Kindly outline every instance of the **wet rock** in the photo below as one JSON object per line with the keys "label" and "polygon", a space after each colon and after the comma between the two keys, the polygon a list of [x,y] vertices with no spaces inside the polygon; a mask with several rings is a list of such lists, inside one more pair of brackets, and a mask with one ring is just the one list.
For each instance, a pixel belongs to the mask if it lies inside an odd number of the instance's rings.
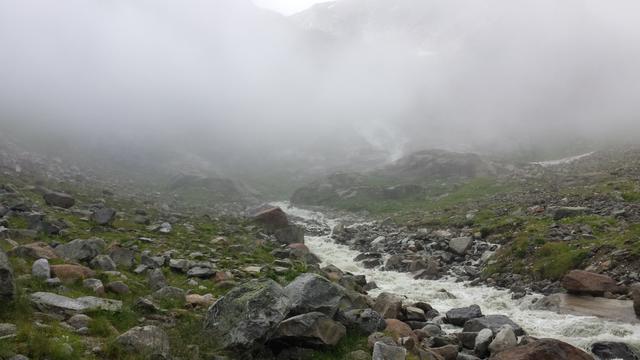
{"label": "wet rock", "polygon": [[287,225],[286,227],[275,230],[274,234],[276,238],[280,243],[285,244],[304,243],[304,228],[300,226],[296,225]]}
{"label": "wet rock", "polygon": [[489,350],[489,346],[493,339],[493,331],[490,329],[481,329],[477,334],[475,338],[474,353],[481,357],[484,357],[488,355]]}
{"label": "wet rock", "polygon": [[134,327],[116,338],[115,343],[126,353],[148,359],[168,359],[170,354],[170,343],[169,338],[165,332],[159,327],[151,325]]}
{"label": "wet rock", "polygon": [[493,355],[491,360],[593,360],[592,356],[581,350],[566,343],[553,339],[539,339],[539,340],[523,346],[518,346]]}
{"label": "wet rock", "polygon": [[0,250],[0,305],[4,301],[10,300],[14,297],[16,290],[14,279],[13,270],[7,256],[1,248]]}
{"label": "wet rock", "polygon": [[204,330],[217,339],[221,347],[227,349],[234,348],[245,349],[250,348],[257,342],[265,341],[275,330],[278,325],[285,317],[290,309],[289,300],[283,288],[271,279],[249,281],[233,289],[220,299],[208,310],[204,322]]}
{"label": "wet rock", "polygon": [[271,337],[270,341],[277,343],[294,344],[292,345],[307,347],[318,347],[336,345],[346,334],[346,328],[341,324],[333,320],[323,313],[316,312],[309,313],[292,317],[281,322],[276,329],[275,334]]}
{"label": "wet rock", "polygon": [[32,266],[32,276],[37,279],[45,280],[50,278],[51,276],[51,269],[49,263],[47,259],[39,259],[34,262]]}
{"label": "wet rock", "polygon": [[375,332],[384,330],[386,327],[386,323],[383,317],[377,312],[371,309],[356,309],[345,312],[342,316],[341,322],[351,329],[357,329],[367,335],[371,334]]}
{"label": "wet rock", "polygon": [[463,326],[468,320],[476,318],[483,316],[481,309],[478,305],[472,305],[468,307],[457,308],[447,311],[445,321],[453,325],[459,326]]}
{"label": "wet rock", "polygon": [[618,342],[597,342],[592,344],[591,351],[602,360],[611,360],[615,359],[628,360],[640,360],[640,353],[627,344]]}
{"label": "wet rock", "polygon": [[389,345],[382,342],[377,342],[374,346],[372,360],[406,360],[407,351],[404,347]]}
{"label": "wet rock", "polygon": [[98,255],[90,262],[90,266],[95,269],[106,271],[115,271],[117,268],[115,263],[111,258],[109,255]]}
{"label": "wet rock", "polygon": [[291,314],[296,315],[311,312],[321,312],[331,317],[334,316],[345,296],[345,290],[327,279],[316,274],[308,273],[299,276],[284,288],[284,292],[290,300]]}
{"label": "wet rock", "polygon": [[498,353],[511,348],[515,347],[517,344],[517,338],[513,329],[510,325],[505,325],[498,331],[493,340],[489,346],[489,349],[492,354]]}
{"label": "wet rock", "polygon": [[517,336],[521,336],[525,334],[524,330],[518,325],[506,316],[504,315],[487,315],[481,317],[469,320],[464,324],[463,332],[478,332],[483,329],[487,328],[491,329],[494,333],[498,332],[502,326],[506,325],[510,325],[514,331]]}
{"label": "wet rock", "polygon": [[80,280],[86,279],[94,276],[95,272],[91,269],[84,266],[79,265],[65,264],[59,265],[51,265],[51,271],[53,275],[58,278],[63,282],[71,283]]}
{"label": "wet rock", "polygon": [[71,207],[75,204],[75,199],[70,195],[65,193],[59,192],[46,192],[43,196],[45,203],[50,206],[54,206],[63,208],[67,209]]}
{"label": "wet rock", "polygon": [[459,237],[458,238],[454,238],[449,241],[449,249],[453,252],[459,255],[465,255],[470,248],[473,244],[473,237]]}
{"label": "wet rock", "polygon": [[377,296],[373,308],[376,311],[386,319],[396,319],[402,310],[402,298],[390,293],[384,292]]}
{"label": "wet rock", "polygon": [[562,286],[571,294],[582,295],[603,296],[605,292],[618,293],[620,289],[615,280],[608,276],[580,270],[573,270],[564,276],[561,282]]}
{"label": "wet rock", "polygon": [[115,219],[116,213],[115,209],[109,208],[101,208],[99,209],[95,209],[92,213],[90,219],[98,225],[104,226],[111,225]]}
{"label": "wet rock", "polygon": [[98,255],[102,253],[106,246],[104,240],[97,238],[93,238],[91,239],[76,239],[68,243],[60,245],[55,248],[55,252],[61,257],[66,259],[78,261],[89,261]]}

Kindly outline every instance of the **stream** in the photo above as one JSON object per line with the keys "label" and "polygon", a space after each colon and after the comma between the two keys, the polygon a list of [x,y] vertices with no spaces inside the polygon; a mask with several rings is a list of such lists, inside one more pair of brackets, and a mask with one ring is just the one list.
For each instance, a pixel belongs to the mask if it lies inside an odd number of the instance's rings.
{"label": "stream", "polygon": [[[442,313],[452,308],[463,307],[475,304],[479,305],[484,315],[497,314],[506,315],[521,326],[530,336],[539,337],[556,338],[589,351],[592,343],[600,341],[612,341],[623,342],[635,346],[640,345],[640,325],[609,321],[596,317],[586,316],[564,315],[549,311],[531,310],[529,306],[543,295],[531,295],[515,300],[511,298],[511,292],[484,286],[470,286],[453,278],[434,280],[414,280],[409,273],[368,269],[352,260],[360,253],[333,241],[330,235],[323,236],[306,236],[305,241],[310,250],[320,258],[323,266],[332,264],[344,271],[359,275],[365,275],[368,281],[373,281],[380,287],[368,293],[375,298],[380,292],[389,292],[406,297],[408,302],[425,301]],[[333,219],[320,212],[303,209],[292,206],[287,202],[277,203],[286,213],[305,220],[322,223],[331,229],[339,223],[339,219]],[[453,326],[445,325],[444,330],[454,330]],[[442,289],[456,297],[451,298]]]}

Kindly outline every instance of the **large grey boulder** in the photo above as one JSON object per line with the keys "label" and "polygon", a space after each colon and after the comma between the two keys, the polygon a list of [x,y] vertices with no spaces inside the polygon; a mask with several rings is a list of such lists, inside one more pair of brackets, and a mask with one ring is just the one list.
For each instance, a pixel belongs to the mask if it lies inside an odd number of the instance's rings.
{"label": "large grey boulder", "polygon": [[261,279],[259,280],[252,280],[234,288],[210,307],[205,317],[204,324],[204,330],[209,333],[211,337],[217,341],[219,346],[226,349],[251,349],[255,343],[264,342],[273,333],[280,322],[284,320],[290,308],[290,303],[283,288],[277,283],[270,279]]}
{"label": "large grey boulder", "polygon": [[129,269],[133,267],[135,263],[135,252],[134,250],[119,246],[114,246],[108,249],[108,254],[118,267],[121,267],[125,269]]}
{"label": "large grey boulder", "polygon": [[55,248],[55,252],[61,257],[69,260],[82,261],[90,261],[98,255],[102,253],[106,246],[104,240],[97,238],[92,238],[90,239],[76,239],[68,243],[60,245]]}
{"label": "large grey boulder", "polygon": [[498,332],[504,325],[510,325],[514,331],[517,336],[525,335],[525,331],[521,327],[506,316],[504,315],[487,315],[481,317],[469,320],[464,324],[463,332],[478,332],[483,329],[487,328],[492,330],[494,334]]}
{"label": "large grey boulder", "polygon": [[14,296],[16,291],[14,279],[13,270],[11,265],[7,256],[1,248],[0,251],[0,301],[7,300],[11,300]]}
{"label": "large grey boulder", "polygon": [[338,285],[319,275],[310,273],[306,273],[299,276],[283,289],[286,295],[290,300],[291,315],[296,315],[311,312],[320,312],[333,317],[340,306],[341,302],[345,297],[345,290]]}
{"label": "large grey boulder", "polygon": [[448,323],[458,326],[463,326],[468,320],[476,318],[483,316],[481,309],[478,305],[471,305],[471,306],[460,308],[455,308],[447,311],[445,321]]}
{"label": "large grey boulder", "polygon": [[459,238],[454,238],[450,240],[449,245],[450,250],[455,253],[459,255],[465,255],[467,252],[471,247],[473,243],[473,238],[471,237],[457,237]]}
{"label": "large grey boulder", "polygon": [[163,288],[167,286],[167,282],[163,272],[161,269],[157,268],[156,269],[150,270],[147,277],[149,286],[151,290],[156,291]]}
{"label": "large grey boulder", "polygon": [[50,265],[47,259],[37,259],[32,265],[32,276],[37,279],[45,280],[50,278],[51,276],[51,270]]}
{"label": "large grey boulder", "polygon": [[317,312],[313,312],[296,316],[285,320],[279,324],[274,334],[269,341],[276,343],[283,343],[289,345],[308,347],[319,347],[336,345],[346,334],[346,328],[341,324],[333,320],[323,313]]}
{"label": "large grey boulder", "polygon": [[353,309],[355,310],[350,310],[341,315],[340,321],[350,329],[356,329],[367,335],[371,334],[375,332],[384,330],[386,326],[385,318],[377,312],[371,309]]}
{"label": "large grey boulder", "polygon": [[504,325],[498,332],[493,340],[489,346],[490,353],[498,353],[505,350],[515,347],[517,344],[517,338],[514,331],[512,327],[508,325]]}
{"label": "large grey boulder", "polygon": [[106,271],[115,271],[117,267],[115,263],[111,258],[109,255],[105,255],[103,254],[97,256],[90,262],[90,266],[94,269]]}
{"label": "large grey boulder", "polygon": [[82,297],[75,299],[52,293],[42,292],[36,292],[31,295],[30,299],[33,305],[41,311],[65,314],[75,314],[101,310],[103,311],[116,312],[121,310],[122,306],[122,302],[117,300],[104,299],[90,296]]}
{"label": "large grey boulder", "polygon": [[115,209],[109,208],[101,208],[93,211],[91,215],[91,220],[97,224],[103,226],[107,225],[111,225],[115,219],[116,213]]}
{"label": "large grey boulder", "polygon": [[629,345],[624,343],[603,341],[592,344],[591,348],[591,352],[603,360],[611,360],[615,359],[630,360],[640,360],[640,353],[635,349]]}
{"label": "large grey boulder", "polygon": [[374,345],[372,360],[406,360],[407,351],[404,347],[389,345],[382,342],[376,342]]}
{"label": "large grey boulder", "polygon": [[71,207],[75,204],[75,199],[70,195],[65,193],[59,192],[47,192],[42,196],[46,204],[50,206],[55,206],[67,209]]}
{"label": "large grey boulder", "polygon": [[488,329],[482,329],[479,333],[478,331],[475,341],[474,351],[477,356],[485,357],[488,353],[490,344],[493,339],[493,334],[492,330]]}
{"label": "large grey boulder", "polygon": [[129,354],[134,354],[136,358],[157,359],[168,359],[170,355],[170,341],[168,335],[159,327],[152,325],[134,327],[116,338],[116,343],[120,349]]}

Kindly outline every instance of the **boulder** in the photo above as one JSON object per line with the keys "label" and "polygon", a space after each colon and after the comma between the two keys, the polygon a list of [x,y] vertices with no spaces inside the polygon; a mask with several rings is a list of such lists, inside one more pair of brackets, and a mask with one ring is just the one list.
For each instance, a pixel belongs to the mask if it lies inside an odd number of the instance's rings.
{"label": "boulder", "polygon": [[13,299],[16,292],[16,288],[14,278],[13,269],[11,265],[7,256],[1,248],[0,250],[0,301]]}
{"label": "boulder", "polygon": [[135,263],[135,251],[130,249],[119,246],[114,246],[108,249],[108,254],[118,267],[121,267],[125,269],[129,269],[133,267]]}
{"label": "boulder", "polygon": [[65,193],[59,192],[47,192],[43,194],[43,198],[46,204],[50,206],[54,206],[63,208],[67,209],[71,207],[75,204],[75,199],[70,195]]}
{"label": "boulder", "polygon": [[186,292],[182,289],[175,287],[170,286],[166,286],[159,289],[152,294],[152,298],[155,300],[166,301],[172,301],[182,303],[186,302]]}
{"label": "boulder", "polygon": [[518,325],[506,316],[504,315],[487,315],[481,317],[469,320],[464,324],[463,332],[474,332],[476,333],[485,328],[491,329],[493,333],[497,333],[504,325],[510,325],[514,331],[517,336],[525,335],[525,331]]}
{"label": "boulder", "polygon": [[589,213],[589,209],[585,207],[558,207],[553,212],[553,219],[557,221],[565,218],[579,216]]}
{"label": "boulder", "polygon": [[109,283],[105,286],[105,290],[108,292],[113,293],[119,295],[124,295],[129,293],[130,291],[129,287],[124,282],[120,281],[114,281]]}
{"label": "boulder", "polygon": [[290,307],[291,315],[297,315],[312,312],[320,312],[332,317],[334,316],[345,296],[345,290],[338,285],[319,275],[310,273],[306,273],[299,276],[284,288],[284,292],[290,300]]}
{"label": "boulder", "polygon": [[115,209],[109,208],[101,208],[93,211],[90,218],[93,222],[97,224],[102,226],[111,225],[115,219],[116,213]]}
{"label": "boulder", "polygon": [[47,244],[43,242],[34,243],[23,245],[18,246],[12,249],[8,253],[8,255],[27,259],[38,259],[42,258],[50,260],[59,258],[54,249]]}
{"label": "boulder", "polygon": [[465,255],[470,248],[473,244],[473,237],[457,237],[459,238],[454,238],[449,241],[449,249],[453,252],[459,255]]}
{"label": "boulder", "polygon": [[88,328],[92,320],[93,319],[84,314],[78,314],[74,315],[65,322],[70,325],[74,328],[77,329],[84,328]]}
{"label": "boulder", "polygon": [[386,323],[383,317],[377,312],[371,309],[353,309],[355,310],[350,310],[342,314],[342,323],[350,329],[356,329],[368,335],[378,331],[383,331],[386,327]]}
{"label": "boulder", "polygon": [[50,278],[51,276],[51,269],[49,263],[47,259],[37,259],[32,265],[32,276],[37,279],[45,280]]}
{"label": "boulder", "polygon": [[478,332],[475,338],[475,343],[474,350],[475,354],[481,357],[488,355],[489,350],[489,346],[493,339],[493,330],[486,328],[488,329],[483,329]]}
{"label": "boulder", "polygon": [[611,342],[606,341],[602,342],[597,342],[592,344],[591,351],[602,360],[611,360],[615,359],[630,360],[640,360],[640,355],[637,351],[627,344],[618,342]]}
{"label": "boulder", "polygon": [[526,345],[514,347],[496,354],[492,355],[491,360],[593,360],[593,357],[585,352],[573,346],[555,339],[540,339]]}
{"label": "boulder", "polygon": [[106,246],[104,240],[97,238],[93,238],[91,239],[76,239],[68,243],[60,245],[55,248],[55,252],[61,257],[67,259],[77,261],[90,261],[98,255],[102,253]]}
{"label": "boulder", "polygon": [[168,359],[170,355],[170,343],[168,335],[159,327],[152,325],[135,327],[117,337],[115,341],[119,348],[127,354],[135,355],[136,358],[155,359]]}
{"label": "boulder", "polygon": [[373,308],[376,311],[386,319],[394,319],[398,317],[402,310],[402,298],[396,295],[387,292],[383,292],[378,295],[375,301]]}
{"label": "boulder", "polygon": [[88,278],[95,276],[95,272],[89,268],[80,265],[66,264],[59,265],[50,265],[53,276],[58,277],[61,281],[69,283]]}
{"label": "boulder", "polygon": [[156,291],[168,285],[165,277],[161,269],[157,268],[150,271],[149,272],[147,278],[148,283],[151,290]]}
{"label": "boulder", "polygon": [[64,314],[75,314],[101,310],[105,311],[116,312],[122,308],[122,302],[115,300],[105,299],[88,296],[75,299],[52,293],[42,292],[32,293],[30,299],[33,305],[40,311]]}
{"label": "boulder", "polygon": [[418,343],[417,337],[409,325],[399,320],[395,319],[385,319],[386,325],[385,333],[390,334],[395,341],[399,343],[401,339],[405,338],[409,338],[413,340],[414,344]]}
{"label": "boulder", "polygon": [[472,305],[468,307],[459,308],[455,308],[447,311],[445,319],[446,322],[457,326],[463,326],[468,320],[476,318],[483,316],[481,309],[478,305]]}
{"label": "boulder", "polygon": [[15,337],[17,333],[17,326],[13,324],[9,323],[0,323],[0,340]]}
{"label": "boulder", "polygon": [[115,263],[111,258],[109,255],[99,255],[97,256],[91,260],[90,265],[92,268],[104,271],[115,271],[117,267]]}
{"label": "boulder", "polygon": [[275,334],[271,337],[270,341],[277,343],[307,347],[319,347],[336,345],[346,334],[346,328],[341,324],[333,320],[323,313],[316,312],[309,313],[292,317],[281,322],[276,329]]}
{"label": "boulder", "polygon": [[273,207],[269,206],[260,210],[252,216],[253,219],[267,228],[273,230],[287,227],[289,224],[288,218],[285,212],[281,208],[277,207]]}
{"label": "boulder", "polygon": [[275,230],[274,234],[276,238],[280,243],[285,244],[304,243],[304,228],[300,226],[296,225],[287,225],[287,226]]}
{"label": "boulder", "polygon": [[204,322],[204,330],[217,340],[221,347],[227,349],[247,349],[253,347],[254,343],[265,341],[275,330],[279,324],[286,316],[290,309],[290,304],[284,289],[277,283],[270,279],[262,279],[258,280],[252,280],[234,288],[212,305],[207,312]]}
{"label": "boulder", "polygon": [[372,360],[406,360],[407,350],[403,347],[385,344],[384,342],[376,342],[374,345]]}
{"label": "boulder", "polygon": [[564,276],[561,282],[562,287],[566,289],[570,294],[582,295],[603,296],[605,292],[617,293],[620,292],[620,288],[612,278],[608,276],[581,270],[573,270]]}
{"label": "boulder", "polygon": [[505,325],[498,331],[493,340],[489,345],[489,349],[492,354],[498,353],[503,351],[514,347],[518,344],[516,335],[512,327],[508,325]]}

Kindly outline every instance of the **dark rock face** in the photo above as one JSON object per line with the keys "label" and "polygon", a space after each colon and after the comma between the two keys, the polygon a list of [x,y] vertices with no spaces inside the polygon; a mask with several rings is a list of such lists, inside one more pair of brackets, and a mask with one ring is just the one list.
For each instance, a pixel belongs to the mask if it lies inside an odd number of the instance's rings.
{"label": "dark rock face", "polygon": [[16,291],[12,267],[6,254],[0,248],[0,301],[7,300],[11,300],[15,294],[15,290]]}
{"label": "dark rock face", "polygon": [[487,328],[492,330],[494,334],[498,332],[502,326],[506,325],[510,325],[513,329],[515,334],[519,336],[525,335],[525,331],[521,327],[506,316],[504,315],[487,315],[481,317],[472,319],[465,322],[463,332],[478,332],[483,329]]}
{"label": "dark rock face", "polygon": [[332,317],[334,316],[345,296],[345,290],[322,276],[310,273],[306,273],[299,276],[283,289],[290,301],[291,313],[295,315],[311,312],[320,312]]}
{"label": "dark rock face", "polygon": [[622,359],[623,360],[640,360],[640,355],[637,351],[633,349],[628,345],[624,343],[614,342],[597,342],[592,345],[591,351],[602,360]]}
{"label": "dark rock face", "polygon": [[446,322],[458,326],[463,326],[469,320],[483,316],[481,309],[478,305],[470,305],[472,306],[462,308],[458,308],[449,310],[446,314]]}
{"label": "dark rock face", "polygon": [[71,207],[75,204],[75,200],[72,196],[65,193],[57,192],[48,192],[43,195],[46,204],[50,206],[55,206],[67,209]]}
{"label": "dark rock face", "polygon": [[565,218],[579,216],[588,213],[589,209],[584,207],[561,207],[554,210],[553,215],[553,219],[556,220],[560,220]]}
{"label": "dark rock face", "polygon": [[608,276],[585,271],[579,270],[572,270],[562,278],[562,286],[570,293],[578,295],[582,295],[603,296],[605,292],[618,293],[620,289],[615,280]]}
{"label": "dark rock face", "polygon": [[91,220],[97,224],[102,226],[111,225],[115,219],[116,213],[115,209],[109,208],[102,208],[100,209],[96,209],[91,215]]}
{"label": "dark rock face", "polygon": [[631,294],[633,302],[634,311],[637,317],[640,317],[640,284],[635,284],[631,286]]}
{"label": "dark rock face", "polygon": [[304,236],[305,232],[303,227],[295,225],[287,225],[286,227],[279,229],[275,230],[275,234],[276,238],[280,243],[287,244],[304,243]]}
{"label": "dark rock face", "polygon": [[497,353],[490,358],[493,360],[593,360],[592,356],[581,350],[566,343],[553,339],[541,339],[525,345],[516,347]]}
{"label": "dark rock face", "polygon": [[250,349],[254,344],[266,341],[286,316],[290,308],[290,304],[283,288],[270,278],[261,280],[252,280],[233,289],[209,308],[204,321],[204,330],[211,334],[223,349]]}
{"label": "dark rock face", "polygon": [[312,312],[305,314],[296,316],[285,320],[280,323],[270,341],[277,343],[281,343],[298,346],[309,347],[319,347],[335,345],[346,335],[346,328],[341,324],[334,321],[325,314],[317,312]]}

